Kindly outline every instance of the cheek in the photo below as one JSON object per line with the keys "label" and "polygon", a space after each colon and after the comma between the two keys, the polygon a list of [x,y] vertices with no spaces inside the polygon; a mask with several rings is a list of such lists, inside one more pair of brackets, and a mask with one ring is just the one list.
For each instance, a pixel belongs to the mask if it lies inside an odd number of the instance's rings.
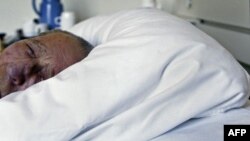
{"label": "cheek", "polygon": [[66,67],[70,65],[71,59],[68,54],[68,52],[62,49],[60,50],[59,50],[55,52],[54,53],[52,61],[52,63],[54,67],[56,73],[60,72],[61,71],[66,68]]}
{"label": "cheek", "polygon": [[48,56],[40,58],[39,63],[41,67],[42,65],[43,69],[43,74],[45,75],[45,79],[46,78],[52,77],[57,74],[65,68],[64,65],[63,60],[62,60],[54,55],[52,56]]}
{"label": "cheek", "polygon": [[5,72],[6,68],[5,70],[5,65],[0,65],[0,87],[5,83],[2,81],[6,80],[4,78],[5,75],[6,77],[6,70]]}
{"label": "cheek", "polygon": [[7,92],[8,94],[11,88],[11,85],[9,83],[6,71],[6,66],[4,65],[0,65],[0,89],[1,93],[5,95]]}
{"label": "cheek", "polygon": [[9,57],[5,55],[6,56],[1,56],[0,59],[0,87],[5,84],[3,81],[6,81],[7,75],[7,70],[6,72],[7,68],[7,67],[9,63]]}
{"label": "cheek", "polygon": [[57,61],[59,60],[55,61],[54,60],[53,66],[55,66],[51,68],[53,68],[53,74],[55,75],[62,71],[62,70],[66,69],[68,65],[63,61]]}
{"label": "cheek", "polygon": [[53,74],[57,74],[68,67],[77,62],[81,60],[83,55],[81,55],[81,57],[76,52],[73,52],[69,50],[63,49],[65,48],[59,48],[61,49],[50,50],[50,53],[44,58],[48,58],[47,59],[43,59],[43,62],[46,62],[46,64],[49,64],[49,68],[51,68],[53,72]]}

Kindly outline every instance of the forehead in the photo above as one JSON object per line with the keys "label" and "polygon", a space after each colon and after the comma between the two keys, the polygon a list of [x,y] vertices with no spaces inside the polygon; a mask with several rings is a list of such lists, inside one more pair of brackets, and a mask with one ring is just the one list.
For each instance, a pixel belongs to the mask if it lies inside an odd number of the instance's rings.
{"label": "forehead", "polygon": [[47,34],[35,37],[33,39],[42,41],[47,42],[51,41],[55,42],[56,41],[58,42],[63,41],[74,40],[74,36],[73,38],[71,35],[61,32],[49,32],[51,33],[47,33]]}
{"label": "forehead", "polygon": [[58,52],[64,52],[67,54],[75,54],[79,53],[79,48],[81,48],[79,44],[81,44],[71,35],[69,35],[65,33],[57,32],[52,32],[45,35],[39,36],[32,38],[19,41],[11,45],[5,49],[4,54],[22,54],[28,47],[32,47],[32,49],[34,49],[40,53],[45,53],[45,52],[49,53]]}
{"label": "forehead", "polygon": [[7,49],[9,48],[18,47],[23,47],[28,45],[26,44],[30,44],[34,45],[36,44],[42,46],[43,46],[47,43],[52,43],[60,41],[68,40],[72,40],[72,37],[63,33],[59,33],[55,32],[57,33],[49,33],[45,35],[35,37],[27,39],[21,40],[10,45]]}
{"label": "forehead", "polygon": [[42,39],[40,40],[45,39],[56,38],[60,38],[64,37],[64,34],[60,33],[56,33],[58,32],[54,33],[48,33],[44,34],[34,37],[34,39]]}
{"label": "forehead", "polygon": [[15,54],[19,54],[23,52],[23,51],[26,47],[26,43],[22,41],[17,41],[19,42],[16,42],[12,44],[5,49],[4,50],[1,54],[1,56],[3,56],[13,54],[14,55]]}
{"label": "forehead", "polygon": [[53,33],[49,33],[45,35],[35,37],[35,38],[32,39],[35,40],[36,40],[44,44],[45,46],[50,47],[57,47],[74,46],[79,46],[79,42],[71,35],[65,33],[59,32],[51,32]]}

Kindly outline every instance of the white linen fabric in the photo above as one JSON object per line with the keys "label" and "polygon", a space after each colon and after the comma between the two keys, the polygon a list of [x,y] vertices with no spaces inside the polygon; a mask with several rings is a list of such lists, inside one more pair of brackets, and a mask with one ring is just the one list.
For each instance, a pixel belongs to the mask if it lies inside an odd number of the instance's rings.
{"label": "white linen fabric", "polygon": [[98,141],[105,141],[109,140],[126,141],[134,140],[139,141],[151,140],[164,134],[164,137],[174,132],[176,128],[182,125],[190,126],[187,122],[193,119],[201,118],[216,117],[234,109],[242,108],[246,103],[249,96],[249,77],[245,71],[229,53],[214,40],[204,33],[195,28],[191,24],[164,12],[152,9],[137,9],[116,13],[111,15],[95,17],[78,24],[69,31],[84,38],[94,45],[95,47],[87,58],[63,71],[54,77],[33,86],[24,91],[14,93],[0,100],[0,135],[1,141],[65,141],[72,140],[87,141],[91,140]]}

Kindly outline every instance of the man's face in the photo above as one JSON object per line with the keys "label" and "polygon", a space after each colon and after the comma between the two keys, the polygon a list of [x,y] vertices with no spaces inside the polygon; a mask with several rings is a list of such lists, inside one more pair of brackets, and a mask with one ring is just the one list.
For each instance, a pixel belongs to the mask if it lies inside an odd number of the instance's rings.
{"label": "man's face", "polygon": [[64,33],[57,32],[33,38],[20,41],[13,44],[6,48],[0,55],[0,96],[2,97],[13,92],[26,89],[28,87],[36,83],[54,76],[64,69],[73,64],[83,59],[84,57],[82,48],[77,40],[71,36]]}

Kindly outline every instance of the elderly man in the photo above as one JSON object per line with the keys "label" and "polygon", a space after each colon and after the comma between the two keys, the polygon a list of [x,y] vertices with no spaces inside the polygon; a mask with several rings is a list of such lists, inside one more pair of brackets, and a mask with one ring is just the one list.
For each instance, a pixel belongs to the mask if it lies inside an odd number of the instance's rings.
{"label": "elderly man", "polygon": [[32,85],[41,81],[52,77],[69,66],[81,60],[86,57],[92,48],[92,47],[88,42],[83,39],[72,34],[64,31],[55,30],[30,39],[22,40],[11,45],[4,50],[0,55],[0,96],[2,97],[16,91],[23,90]]}

